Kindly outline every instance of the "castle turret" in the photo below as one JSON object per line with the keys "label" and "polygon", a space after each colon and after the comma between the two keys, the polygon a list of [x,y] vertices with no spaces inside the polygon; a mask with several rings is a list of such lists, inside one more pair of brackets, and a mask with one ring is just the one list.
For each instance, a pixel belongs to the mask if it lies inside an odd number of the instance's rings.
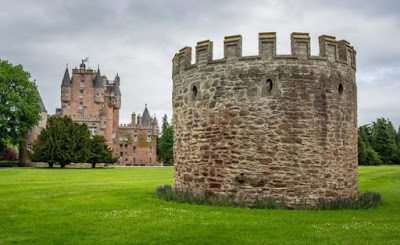
{"label": "castle turret", "polygon": [[105,123],[106,119],[106,115],[105,113],[104,106],[100,111],[100,129],[103,130],[106,128],[106,124]]}
{"label": "castle turret", "polygon": [[120,78],[117,73],[114,82],[112,89],[112,91],[114,95],[114,101],[113,105],[115,109],[120,109],[121,105],[121,100],[120,83]]}
{"label": "castle turret", "polygon": [[179,191],[190,191],[195,195],[201,195],[205,193],[231,196],[251,206],[260,198],[270,197],[283,200],[286,206],[290,208],[307,205],[314,207],[318,204],[319,199],[332,200],[339,198],[358,198],[357,127],[356,52],[349,42],[325,35],[319,37],[320,55],[312,55],[309,34],[298,32],[291,34],[291,54],[280,55],[276,53],[276,32],[264,32],[259,34],[259,48],[258,55],[250,56],[242,56],[242,38],[240,35],[224,37],[224,59],[212,60],[213,43],[209,40],[197,42],[195,64],[191,63],[192,53],[190,47],[185,47],[175,54],[172,65],[173,85],[174,166],[175,188]]}
{"label": "castle turret", "polygon": [[104,101],[104,86],[103,79],[100,72],[100,69],[98,68],[96,75],[93,81],[94,93],[95,93],[94,96],[95,97],[94,99],[95,103],[103,103]]}
{"label": "castle turret", "polygon": [[141,125],[144,127],[149,127],[151,122],[151,117],[149,112],[147,108],[147,104],[146,103],[144,111],[141,118]]}
{"label": "castle turret", "polygon": [[64,103],[70,102],[71,98],[71,87],[72,85],[71,80],[69,74],[68,67],[66,67],[62,82],[61,89],[61,100],[63,104],[62,106],[64,106]]}

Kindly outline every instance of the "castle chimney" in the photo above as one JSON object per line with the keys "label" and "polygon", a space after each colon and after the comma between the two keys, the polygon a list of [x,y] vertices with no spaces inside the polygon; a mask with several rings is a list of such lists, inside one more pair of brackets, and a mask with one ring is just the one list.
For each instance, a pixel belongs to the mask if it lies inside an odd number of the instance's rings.
{"label": "castle chimney", "polygon": [[140,125],[141,123],[141,116],[142,115],[138,114],[137,119],[137,125]]}
{"label": "castle chimney", "polygon": [[136,116],[135,112],[133,112],[131,116],[131,122],[132,126],[135,126]]}

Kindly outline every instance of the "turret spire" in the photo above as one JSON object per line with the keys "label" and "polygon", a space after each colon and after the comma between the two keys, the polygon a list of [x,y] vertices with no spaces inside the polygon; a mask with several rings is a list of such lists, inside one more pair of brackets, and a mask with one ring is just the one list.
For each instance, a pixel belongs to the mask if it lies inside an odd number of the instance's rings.
{"label": "turret spire", "polygon": [[64,76],[62,82],[62,86],[71,86],[71,80],[69,75],[68,66],[68,64],[65,70]]}
{"label": "turret spire", "polygon": [[100,70],[98,65],[98,67],[97,72],[95,77],[94,80],[93,86],[96,87],[103,87],[103,82],[102,80]]}

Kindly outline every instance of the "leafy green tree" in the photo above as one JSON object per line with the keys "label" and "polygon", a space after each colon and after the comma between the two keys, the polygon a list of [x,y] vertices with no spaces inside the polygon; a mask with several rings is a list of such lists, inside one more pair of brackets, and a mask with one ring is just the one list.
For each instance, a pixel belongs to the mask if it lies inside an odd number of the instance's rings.
{"label": "leafy green tree", "polygon": [[400,147],[400,126],[398,130],[396,133],[396,135],[395,140],[398,147]]}
{"label": "leafy green tree", "polygon": [[359,127],[358,133],[361,138],[362,142],[364,142],[367,148],[371,146],[371,139],[372,141],[371,132],[371,126],[367,124]]}
{"label": "leafy green tree", "polygon": [[382,165],[383,163],[380,157],[377,152],[376,152],[370,147],[368,148],[366,148],[366,154],[365,165]]}
{"label": "leafy green tree", "polygon": [[172,165],[173,163],[173,125],[169,125],[163,132],[160,138],[159,147],[158,145],[159,151],[159,159],[163,161],[165,165]]}
{"label": "leafy green tree", "polygon": [[365,142],[364,143],[360,135],[360,133],[359,131],[358,138],[358,164],[361,165],[367,165],[367,160],[366,162],[367,154],[367,148]]}
{"label": "leafy green tree", "polygon": [[51,168],[54,163],[60,163],[61,167],[64,168],[68,164],[72,162],[86,162],[90,156],[90,133],[86,125],[75,122],[70,118],[66,116],[62,117],[53,116],[48,119],[46,127],[41,133],[33,144],[33,149],[34,153],[32,157],[32,161],[47,162]]}
{"label": "leafy green tree", "polygon": [[90,141],[90,156],[88,161],[87,162],[92,164],[92,168],[96,168],[95,167],[97,163],[114,163],[118,161],[118,158],[113,157],[112,152],[112,150],[108,148],[108,146],[105,137],[101,135],[93,135]]}
{"label": "leafy green tree", "polygon": [[166,130],[169,125],[167,116],[165,113],[162,119],[162,133]]}
{"label": "leafy green tree", "polygon": [[30,81],[30,75],[28,72],[24,71],[22,65],[18,65],[14,66],[6,61],[0,60],[0,148],[4,148],[8,142],[15,145],[24,141],[23,136],[35,125],[39,122],[40,118],[39,96],[38,95],[36,86],[34,82]]}
{"label": "leafy green tree", "polygon": [[383,118],[379,118],[376,122],[373,123],[371,132],[372,140],[372,148],[377,152],[384,164],[393,164],[398,163],[397,154],[397,146],[395,141],[396,133],[391,122]]}

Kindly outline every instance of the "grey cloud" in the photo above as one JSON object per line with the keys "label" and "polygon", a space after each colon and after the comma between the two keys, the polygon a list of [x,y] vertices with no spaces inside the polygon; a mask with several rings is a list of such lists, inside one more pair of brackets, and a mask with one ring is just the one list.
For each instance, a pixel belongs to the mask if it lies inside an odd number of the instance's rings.
{"label": "grey cloud", "polygon": [[90,66],[95,67],[99,64],[102,72],[112,79],[118,71],[121,77],[122,95],[121,123],[128,123],[132,110],[141,113],[146,102],[151,113],[156,113],[159,118],[165,113],[171,117],[172,109],[170,98],[172,89],[171,72],[171,60],[175,52],[184,46],[194,46],[197,41],[208,39],[214,41],[214,57],[222,57],[222,44],[224,35],[243,34],[243,51],[245,55],[253,55],[257,53],[257,33],[264,31],[276,31],[278,35],[278,53],[290,53],[290,33],[296,31],[310,32],[312,39],[312,54],[318,54],[318,44],[317,37],[322,34],[330,34],[349,41],[357,49],[357,74],[359,93],[359,124],[367,123],[380,116],[390,117],[396,125],[400,125],[400,113],[396,109],[399,101],[395,92],[399,86],[400,51],[397,47],[400,40],[400,3],[396,1],[343,1],[318,1],[314,0],[298,1],[259,0],[249,1],[197,1],[193,0],[181,1],[130,1],[126,0],[116,1],[43,1],[9,1],[0,8],[0,58],[9,60],[14,63],[21,63],[36,79],[44,101],[49,112],[54,112],[59,105],[60,84],[66,62],[71,66],[78,65],[82,58],[90,56]]}

